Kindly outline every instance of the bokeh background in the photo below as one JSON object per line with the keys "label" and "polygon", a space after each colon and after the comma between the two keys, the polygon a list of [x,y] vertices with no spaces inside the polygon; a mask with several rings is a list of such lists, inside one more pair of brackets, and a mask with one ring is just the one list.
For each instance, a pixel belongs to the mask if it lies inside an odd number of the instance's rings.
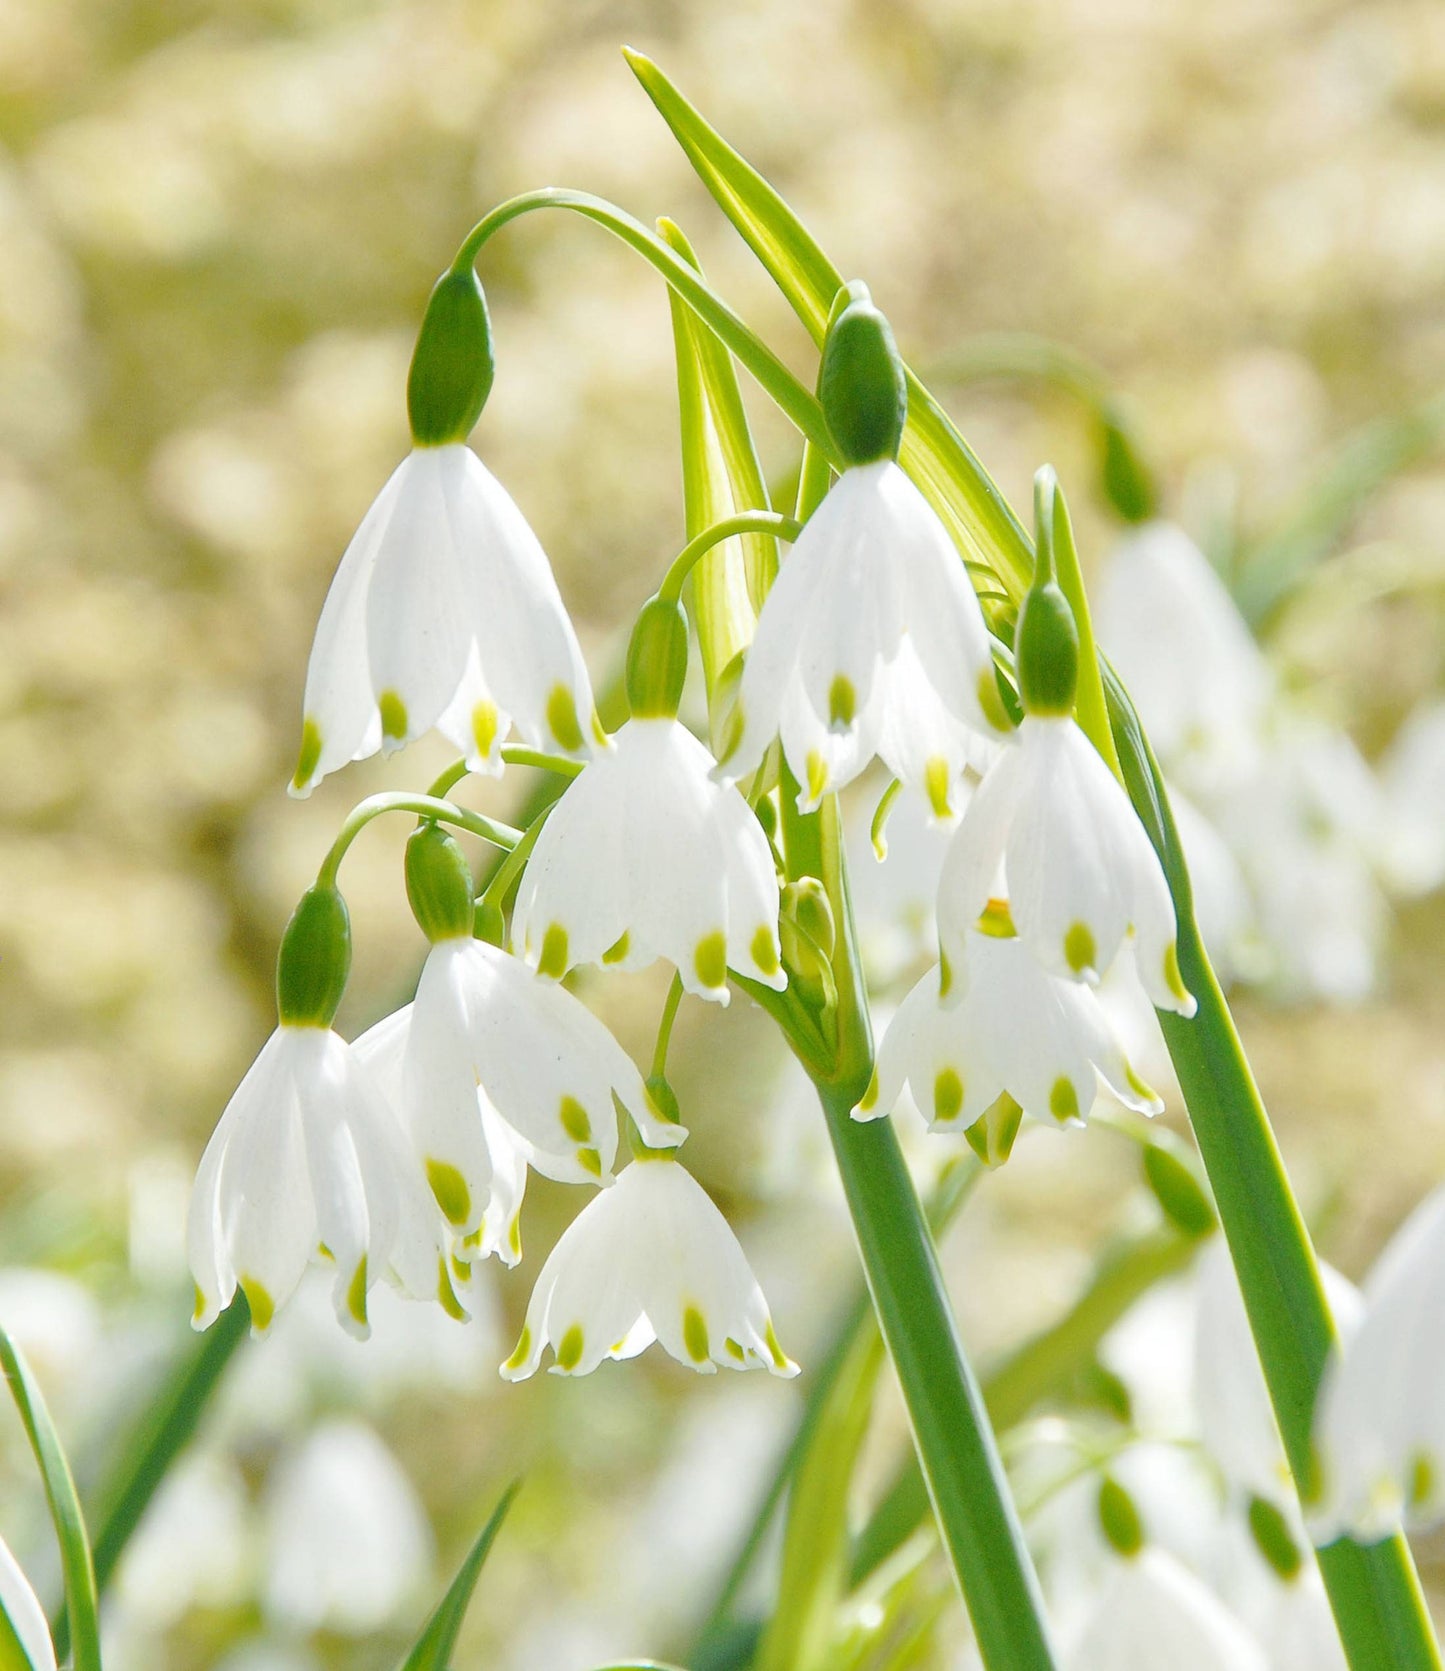
{"label": "bokeh background", "polygon": [[[1445,487],[1431,399],[1445,380],[1445,15],[1417,1],[777,0],[684,5],[524,0],[0,0],[0,1314],[31,1349],[84,1478],[184,1333],[188,1290],[178,1247],[189,1174],[223,1102],[267,1031],[276,936],[351,802],[380,786],[424,783],[446,760],[432,744],[340,774],[305,804],[287,799],[308,642],[336,557],[407,440],[403,389],[412,336],[432,280],[487,206],[535,185],[576,185],[683,224],[715,283],[806,378],[812,369],[803,333],[711,204],[616,51],[624,40],[646,50],[779,186],[844,270],[863,275],[1016,507],[1043,459],[1060,468],[1092,566],[1121,532],[1098,490],[1094,432],[1077,399],[1036,383],[963,377],[979,332],[1039,332],[1097,364],[1157,471],[1162,506],[1235,578],[1263,541],[1306,528],[1307,577],[1260,627],[1280,684],[1304,710],[1350,735],[1385,781],[1403,722],[1442,686]],[[111,1617],[117,1668],[388,1666],[507,1478],[529,1477],[466,1637],[472,1664],[559,1671],[686,1642],[802,1394],[759,1376],[702,1381],[651,1357],[576,1383],[495,1381],[542,1253],[579,1198],[537,1184],[527,1209],[528,1262],[492,1283],[496,1316],[466,1330],[387,1314],[364,1351],[333,1338],[323,1307],[240,1358],[194,1462],[120,1577]],[[629,618],[682,538],[671,331],[661,282],[593,226],[542,215],[509,227],[484,256],[500,369],[475,444],[521,503],[550,553],[597,678],[617,663]],[[1239,992],[1240,1021],[1302,1197],[1331,1259],[1355,1277],[1445,1164],[1444,909],[1359,852],[1364,979],[1258,983]],[[685,1007],[676,1049],[696,1168],[739,1225],[791,1350],[805,1362],[854,1279],[848,1229],[824,1173],[821,1135],[768,1033],[740,1001],[725,1014]],[[1131,1145],[1095,1131],[1029,1142],[976,1195],[947,1252],[969,1341],[983,1360],[1059,1313],[1107,1239],[1143,1211]],[[370,830],[347,863],[359,959],[342,1022],[357,1029],[406,996],[423,951],[400,892],[400,828]],[[583,987],[640,1058],[665,987],[651,975]],[[1,1417],[9,1460],[1,1530],[46,1561],[16,1425]],[[1399,469],[1334,515],[1341,446],[1366,426]],[[788,428],[747,391],[768,468],[781,479],[797,464]],[[517,772],[473,803],[506,814],[525,790]],[[898,1424],[884,1412],[876,1447],[886,1475]],[[1308,881],[1305,905],[1330,910],[1332,883]]]}

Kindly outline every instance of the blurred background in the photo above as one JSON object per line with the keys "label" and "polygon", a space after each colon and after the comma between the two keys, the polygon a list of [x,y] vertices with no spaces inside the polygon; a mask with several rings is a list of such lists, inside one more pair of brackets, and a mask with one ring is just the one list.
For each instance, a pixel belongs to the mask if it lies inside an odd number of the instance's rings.
{"label": "blurred background", "polygon": [[[180,1246],[189,1178],[213,1122],[268,1029],[277,935],[347,808],[377,787],[425,784],[447,757],[432,741],[288,800],[309,638],[337,556],[406,443],[404,375],[425,295],[469,226],[498,199],[547,183],[583,187],[682,223],[715,284],[809,382],[807,339],[705,194],[616,50],[646,50],[784,193],[845,273],[867,277],[906,350],[1019,509],[1040,461],[1059,467],[1093,574],[1126,532],[1099,487],[1099,390],[1153,467],[1159,516],[1188,530],[1252,621],[1283,730],[1307,735],[1298,791],[1276,818],[1187,782],[1229,850],[1239,1021],[1321,1250],[1354,1278],[1445,1165],[1445,1047],[1441,1041],[1445,746],[1431,720],[1445,661],[1445,80],[1445,13],[1416,1],[776,0],[671,4],[496,0],[0,0],[0,1316],[32,1354],[85,1482],[102,1474],[108,1443],[184,1341],[189,1290]],[[578,1382],[498,1383],[538,1262],[580,1195],[538,1182],[528,1200],[526,1263],[486,1275],[495,1314],[468,1327],[380,1305],[376,1341],[357,1349],[306,1296],[269,1342],[242,1348],[188,1466],[173,1478],[117,1578],[108,1612],[115,1669],[290,1671],[391,1665],[508,1478],[529,1480],[485,1580],[462,1664],[571,1671],[629,1652],[684,1653],[807,1390],[760,1377],[697,1379],[657,1354]],[[659,279],[594,226],[544,215],[511,226],[483,257],[500,370],[474,443],[538,529],[599,681],[618,662],[630,617],[683,539],[671,327]],[[807,1365],[855,1286],[849,1227],[827,1178],[821,1127],[767,1030],[740,1000],[726,1014],[685,1005],[674,1054],[695,1168],[738,1226],[791,1352]],[[946,1251],[969,1344],[985,1363],[1065,1310],[1108,1240],[1149,1217],[1133,1144],[1097,1128],[1080,1137],[1037,1133],[976,1190]],[[401,897],[401,825],[371,828],[346,865],[359,953],[341,1024],[355,1031],[407,996],[424,950]],[[901,839],[870,918],[884,997],[918,961],[927,858]],[[47,1545],[16,1422],[0,1416],[7,1460],[0,1527],[44,1579]],[[635,1056],[647,1053],[666,984],[658,974],[581,985]],[[797,465],[789,428],[746,388],[767,467],[782,482]],[[891,1474],[901,1428],[884,1398],[864,1480]],[[527,789],[518,770],[468,797],[506,816]],[[1044,365],[1001,333],[1033,333],[1084,359]],[[947,1613],[934,1664],[963,1634]]]}

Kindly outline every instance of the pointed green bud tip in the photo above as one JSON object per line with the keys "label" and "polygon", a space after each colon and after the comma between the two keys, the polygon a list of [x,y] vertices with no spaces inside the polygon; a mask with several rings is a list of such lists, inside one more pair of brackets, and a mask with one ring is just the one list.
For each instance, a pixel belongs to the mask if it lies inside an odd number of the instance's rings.
{"label": "pointed green bud tip", "polygon": [[1185,1161],[1157,1143],[1151,1143],[1143,1150],[1143,1169],[1146,1180],[1166,1217],[1184,1234],[1195,1239],[1201,1239],[1214,1231],[1218,1221],[1213,1205],[1204,1188]]}
{"label": "pointed green bud tip", "polygon": [[1154,514],[1157,502],[1157,492],[1151,471],[1139,451],[1133,433],[1117,412],[1106,410],[1101,419],[1098,438],[1100,479],[1107,500],[1119,516],[1127,522],[1143,522]]}
{"label": "pointed green bud tip", "polygon": [[633,718],[674,718],[678,711],[687,669],[689,642],[687,617],[681,604],[655,595],[643,606],[633,630],[626,662],[626,688]]}
{"label": "pointed green bud tip", "polygon": [[285,930],[279,951],[276,982],[278,1017],[282,1025],[301,1027],[330,1027],[345,989],[351,962],[351,941],[349,913],[340,892],[333,886],[317,884],[302,896]]}
{"label": "pointed green bud tip", "polygon": [[847,301],[831,320],[823,349],[817,390],[827,425],[845,467],[896,459],[907,414],[907,392],[904,368],[888,320],[874,304],[866,285],[856,280],[846,288]]}
{"label": "pointed green bud tip", "polygon": [[425,823],[408,840],[405,855],[405,881],[408,900],[419,927],[431,942],[472,935],[475,926],[474,885],[470,867],[460,846],[452,836],[435,823]]}
{"label": "pointed green bud tip", "polygon": [[495,372],[491,327],[485,296],[473,270],[462,271],[449,270],[437,281],[428,303],[411,362],[407,387],[407,404],[413,439],[416,446],[441,446],[466,441],[488,398]]}
{"label": "pointed green bud tip", "polygon": [[1145,1540],[1143,1525],[1132,1497],[1114,1478],[1106,1475],[1100,1486],[1097,1505],[1100,1525],[1106,1539],[1119,1554],[1126,1557],[1137,1555],[1144,1546]]}

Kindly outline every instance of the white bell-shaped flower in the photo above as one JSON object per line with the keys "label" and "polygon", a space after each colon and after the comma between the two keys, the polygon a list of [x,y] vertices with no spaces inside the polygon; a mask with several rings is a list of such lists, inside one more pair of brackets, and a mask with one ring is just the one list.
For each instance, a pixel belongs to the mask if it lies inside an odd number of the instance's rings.
{"label": "white bell-shaped flower", "polygon": [[0,1538],[0,1664],[15,1666],[15,1671],[56,1671],[57,1661],[45,1615],[35,1592],[4,1540]]}
{"label": "white bell-shaped flower", "polygon": [[1095,994],[1087,986],[1052,975],[1041,967],[1021,938],[973,931],[965,936],[963,961],[932,967],[907,995],[890,1024],[879,1051],[875,1079],[854,1118],[877,1118],[891,1111],[906,1085],[934,1131],[966,1131],[1001,1096],[1009,1096],[1028,1115],[1055,1124],[1080,1124],[1090,1112],[1100,1080],[1126,1106],[1150,1115],[1162,1111],[1163,1101],[1133,1072]]}
{"label": "white bell-shaped flower", "polygon": [[1147,1547],[1117,1562],[1071,1650],[1064,1655],[1066,1671],[1158,1671],[1166,1664],[1170,1671],[1269,1671],[1263,1650],[1235,1615],[1189,1570],[1162,1549]]}
{"label": "white bell-shaped flower", "polygon": [[632,719],[616,734],[612,751],[595,757],[565,791],[540,833],[519,890],[511,934],[520,953],[546,976],[559,977],[576,964],[591,962],[624,969],[642,968],[661,956],[674,962],[688,991],[726,1004],[728,968],[780,991],[786,984],[778,941],[779,891],[772,850],[757,818],[737,789],[711,781],[712,756],[678,721],[664,716]]}
{"label": "white bell-shaped flower", "polygon": [[1378,1259],[1363,1286],[1363,1313],[1328,1364],[1316,1405],[1314,1435],[1321,1468],[1322,1497],[1310,1520],[1319,1543],[1344,1533],[1366,1543],[1390,1535],[1402,1522],[1413,1530],[1437,1523],[1445,1513],[1445,1339],[1438,1324],[1445,1302],[1445,1189],[1437,1189],[1415,1210]]}
{"label": "white bell-shaped flower", "polygon": [[362,1339],[368,1334],[367,1292],[386,1273],[414,1298],[433,1298],[447,1284],[444,1229],[392,1107],[345,1041],[327,1027],[282,1025],[270,1037],[228,1104],[200,1162],[190,1205],[187,1249],[196,1289],[195,1326],[203,1329],[230,1303],[238,1284],[249,1301],[254,1332],[262,1334],[293,1291],[310,1259],[322,1257],[335,1265],[334,1302],[341,1324]]}
{"label": "white bell-shaped flower", "polygon": [[1197,1006],[1179,977],[1173,904],[1158,857],[1121,786],[1073,718],[1028,714],[1019,729],[1017,746],[1004,751],[974,794],[945,859],[939,894],[939,935],[948,954],[961,962],[965,937],[1002,883],[1018,934],[1050,973],[1095,984],[1112,962],[1126,934],[1133,931],[1140,979],[1154,1004],[1190,1017]]}
{"label": "white bell-shaped flower", "polygon": [[[1295,1497],[1289,1469],[1229,1249],[1222,1235],[1213,1237],[1196,1266],[1196,1309],[1193,1360],[1193,1391],[1200,1438],[1235,1492],[1263,1497],[1292,1514]],[[1347,1334],[1357,1325],[1362,1303],[1358,1292],[1340,1273],[1322,1262],[1320,1275],[1336,1325]]]}
{"label": "white bell-shaped flower", "polygon": [[657,1340],[677,1361],[709,1374],[719,1365],[737,1369],[764,1367],[783,1377],[797,1374],[797,1367],[781,1350],[762,1291],[729,1224],[701,1187],[673,1159],[651,1157],[635,1161],[620,1172],[614,1187],[596,1195],[563,1234],[546,1261],[533,1292],[519,1342],[500,1372],[511,1381],[534,1374],[548,1345],[554,1350],[554,1372],[587,1374],[605,1358],[633,1357]]}
{"label": "white bell-shaped flower", "polygon": [[776,735],[800,787],[799,805],[805,812],[858,775],[876,754],[944,820],[953,817],[956,786],[965,767],[986,764],[993,741],[1007,729],[997,690],[987,630],[963,562],[941,522],[913,483],[890,458],[848,468],[807,523],[767,597],[744,666],[734,718],[738,739],[717,770],[732,781],[755,770]]}
{"label": "white bell-shaped flower", "polygon": [[519,1157],[558,1182],[610,1182],[617,1145],[617,1102],[621,1103],[650,1144],[663,1149],[683,1142],[687,1132],[659,1115],[634,1064],[603,1023],[563,986],[540,978],[519,959],[469,935],[438,940],[427,955],[413,1003],[359,1041],[367,1053],[390,1059],[382,1073],[398,1082],[397,1101],[433,1193],[466,1252],[502,1251],[497,1237],[513,1238],[525,1180],[516,1170]]}
{"label": "white bell-shaped flower", "polygon": [[501,746],[513,724],[530,746],[576,756],[604,743],[584,660],[544,552],[513,500],[468,447],[460,443],[415,448],[390,478],[353,537],[333,580],[319,620],[308,669],[301,754],[291,790],[304,796],[320,779],[349,761],[402,746],[436,726],[465,756],[472,771],[501,772]]}

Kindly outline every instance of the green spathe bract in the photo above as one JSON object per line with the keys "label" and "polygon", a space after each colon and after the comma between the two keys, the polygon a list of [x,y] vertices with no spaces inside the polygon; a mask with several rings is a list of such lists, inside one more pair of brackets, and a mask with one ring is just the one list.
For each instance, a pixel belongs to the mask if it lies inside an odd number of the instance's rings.
{"label": "green spathe bract", "polygon": [[454,838],[435,823],[425,823],[408,839],[405,858],[405,880],[408,900],[417,923],[431,942],[471,935],[475,923],[474,884],[467,858]]}
{"label": "green spathe bract", "polygon": [[343,994],[351,964],[351,939],[349,915],[344,899],[334,886],[318,883],[305,893],[295,909],[282,938],[277,967],[277,1004],[279,1021],[284,1025],[330,1027]]}
{"label": "green spathe bract", "polygon": [[907,414],[907,391],[904,370],[888,320],[873,303],[866,285],[856,280],[847,287],[848,300],[829,326],[821,358],[818,393],[829,431],[845,465],[854,466],[897,458]]}
{"label": "green spathe bract", "polygon": [[680,603],[656,595],[645,604],[636,621],[629,645],[626,667],[626,688],[633,718],[671,718],[676,717],[686,675],[689,641],[686,615]]}
{"label": "green spathe bract", "polygon": [[475,425],[489,395],[495,370],[490,321],[484,293],[472,269],[446,271],[433,288],[414,351],[407,383],[407,404],[413,440],[417,446],[441,446],[465,441]]}

